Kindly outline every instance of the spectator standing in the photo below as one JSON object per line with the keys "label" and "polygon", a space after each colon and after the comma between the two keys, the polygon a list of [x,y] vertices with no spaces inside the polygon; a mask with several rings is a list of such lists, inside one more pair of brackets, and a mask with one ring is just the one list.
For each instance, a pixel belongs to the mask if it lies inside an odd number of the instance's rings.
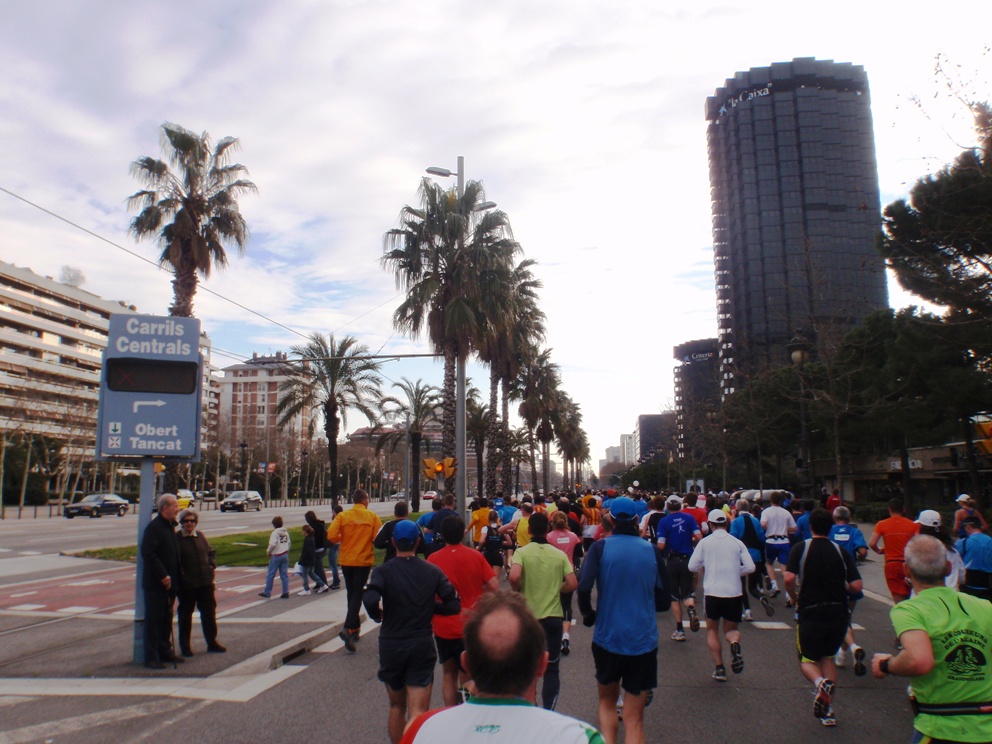
{"label": "spectator standing", "polygon": [[313,528],[308,524],[304,524],[302,530],[304,537],[301,553],[298,561],[302,569],[301,577],[303,586],[298,596],[310,596],[309,579],[313,578],[315,585],[315,593],[323,593],[328,591],[328,585],[322,581],[316,570],[317,558],[315,546],[315,534]]}
{"label": "spectator standing", "polygon": [[325,522],[317,517],[314,511],[308,511],[305,515],[305,521],[313,529],[315,556],[314,571],[316,575],[315,580],[318,584],[329,585],[324,567],[324,559],[327,544],[326,535],[327,526]]}
{"label": "spectator standing", "polygon": [[[331,570],[333,577],[330,584],[330,589],[335,590],[340,588],[340,572],[338,559],[339,553],[339,545],[328,539],[325,531],[325,552],[327,556],[328,564],[328,569]],[[343,507],[339,504],[335,504],[332,508],[332,521],[343,512]]]}
{"label": "spectator standing", "polygon": [[281,516],[275,516],[272,520],[273,531],[270,536],[266,552],[270,560],[266,579],[265,590],[258,595],[268,599],[272,592],[275,576],[279,574],[282,590],[281,599],[287,599],[289,595],[288,556],[291,545],[289,533],[283,526],[283,520]]}
{"label": "spectator standing", "polygon": [[344,578],[347,597],[347,611],[343,630],[338,634],[349,652],[355,652],[360,629],[360,613],[363,589],[374,563],[373,540],[383,526],[379,517],[367,508],[370,496],[362,489],[357,489],[353,495],[353,507],[335,517],[328,530],[328,539],[340,547],[339,560]]}
{"label": "spectator standing", "polygon": [[227,649],[217,642],[218,629],[216,619],[215,576],[216,554],[203,533],[197,529],[198,515],[195,510],[187,509],[180,514],[179,551],[181,586],[178,597],[179,645],[183,657],[193,657],[191,643],[193,609],[199,610],[202,629],[209,653],[223,653]]}
{"label": "spectator standing", "polygon": [[159,670],[165,669],[165,662],[182,663],[184,658],[176,655],[172,640],[172,622],[175,597],[181,587],[179,549],[175,531],[176,519],[179,510],[176,495],[166,493],[159,498],[157,514],[144,529],[140,549],[143,563],[142,586],[145,604],[144,639],[144,659],[146,667]]}
{"label": "spectator standing", "polygon": [[368,616],[374,621],[382,624],[379,635],[379,680],[385,684],[389,703],[388,733],[392,744],[399,743],[407,723],[429,709],[437,657],[432,636],[432,621],[435,614],[457,615],[462,607],[454,588],[440,569],[415,556],[415,552],[421,533],[415,524],[408,520],[399,520],[392,534],[397,554],[395,559],[376,567],[369,578],[362,597]]}
{"label": "spectator standing", "polygon": [[912,538],[905,548],[904,557],[914,596],[890,609],[890,617],[901,646],[898,655],[876,653],[872,660],[873,675],[878,679],[893,675],[910,678],[910,693],[914,716],[915,741],[992,742],[992,715],[988,712],[992,697],[992,681],[988,661],[992,656],[992,617],[988,602],[956,592],[945,585],[944,579],[949,569],[944,545],[932,536],[921,535]]}

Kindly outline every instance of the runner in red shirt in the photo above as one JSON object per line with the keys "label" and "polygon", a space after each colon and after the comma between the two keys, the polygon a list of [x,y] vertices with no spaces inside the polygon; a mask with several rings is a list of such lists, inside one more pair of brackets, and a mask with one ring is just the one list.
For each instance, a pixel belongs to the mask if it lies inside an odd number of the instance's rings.
{"label": "runner in red shirt", "polygon": [[466,529],[464,520],[455,514],[442,519],[440,530],[444,543],[443,547],[430,554],[427,561],[439,567],[456,590],[461,601],[461,614],[452,616],[434,615],[433,627],[439,662],[442,666],[442,690],[445,706],[452,706],[462,702],[467,698],[465,687],[468,678],[465,670],[461,668],[460,660],[463,649],[463,628],[466,616],[470,614],[480,596],[486,591],[497,591],[499,587],[494,571],[481,553],[461,544]]}
{"label": "runner in red shirt", "polygon": [[[885,556],[884,572],[887,584],[895,604],[910,598],[910,588],[906,582],[904,553],[905,547],[909,540],[919,532],[919,525],[902,515],[904,508],[902,498],[893,498],[887,503],[890,517],[877,523],[868,543],[871,550]],[[878,544],[881,539],[884,547],[879,548]]]}

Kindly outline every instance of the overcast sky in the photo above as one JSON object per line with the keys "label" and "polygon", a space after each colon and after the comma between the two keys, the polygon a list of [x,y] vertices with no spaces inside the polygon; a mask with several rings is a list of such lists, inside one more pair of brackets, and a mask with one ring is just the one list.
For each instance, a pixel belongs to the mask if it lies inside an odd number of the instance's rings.
{"label": "overcast sky", "polygon": [[[673,346],[716,334],[704,100],[736,72],[800,56],[863,64],[869,77],[883,205],[903,195],[915,179],[945,163],[972,139],[965,111],[944,103],[934,76],[935,57],[944,52],[987,97],[989,5],[975,0],[905,5],[845,1],[822,4],[750,1],[532,0],[397,2],[352,0],[159,2],[34,0],[0,5],[0,186],[152,261],[159,255],[154,240],[135,244],[127,235],[126,198],[141,187],[127,174],[130,162],[141,155],[159,156],[159,128],[164,121],[241,140],[239,156],[260,192],[241,201],[253,237],[245,254],[202,286],[302,333],[352,334],[375,351],[410,353],[428,348],[393,332],[390,318],[400,299],[392,276],[381,269],[382,237],[415,196],[426,166],[454,167],[463,154],[467,172],[508,215],[526,257],[536,259],[553,358],[562,369],[563,387],[581,407],[595,465],[641,415],[673,408]],[[166,314],[172,297],[169,275],[0,191],[0,259],[58,278],[64,265],[81,269],[84,288],[107,299],[126,300],[147,314]],[[214,363],[222,367],[255,353],[286,351],[303,338],[201,290],[194,308],[215,345]],[[405,377],[441,384],[441,363],[409,360],[384,367],[389,380]],[[470,364],[472,380],[485,389],[488,372]],[[892,285],[893,305],[910,302]],[[911,100],[923,98],[929,118]]]}

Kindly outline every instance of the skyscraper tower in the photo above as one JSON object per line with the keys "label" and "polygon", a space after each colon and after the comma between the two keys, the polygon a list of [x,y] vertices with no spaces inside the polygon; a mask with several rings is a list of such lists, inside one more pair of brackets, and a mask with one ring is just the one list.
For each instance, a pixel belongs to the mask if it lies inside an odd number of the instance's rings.
{"label": "skyscraper tower", "polygon": [[706,100],[707,137],[709,154],[722,393],[732,392],[736,376],[788,361],[787,343],[799,332],[817,349],[841,337],[872,311],[888,305],[884,262],[874,247],[880,228],[880,201],[867,76],[862,66],[803,58],[738,73]]}

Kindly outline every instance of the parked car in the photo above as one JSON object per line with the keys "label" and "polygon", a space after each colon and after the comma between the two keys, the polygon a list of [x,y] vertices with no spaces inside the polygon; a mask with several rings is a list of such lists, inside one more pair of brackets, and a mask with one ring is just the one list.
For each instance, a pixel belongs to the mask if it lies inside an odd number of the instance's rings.
{"label": "parked car", "polygon": [[91,494],[78,503],[70,504],[64,507],[63,516],[69,519],[79,516],[87,516],[93,518],[97,518],[107,514],[116,514],[121,518],[128,512],[129,502],[116,494],[106,493],[103,494]]}
{"label": "parked car", "polygon": [[438,497],[438,492],[433,490],[423,492],[421,498],[427,500],[432,500]]}
{"label": "parked car", "polygon": [[220,503],[220,511],[224,512],[229,511],[238,511],[245,512],[249,510],[253,510],[260,511],[262,507],[262,496],[256,491],[236,491],[232,493]]}
{"label": "parked car", "polygon": [[178,506],[181,510],[196,506],[196,495],[191,490],[185,489],[178,489],[176,494]]}
{"label": "parked car", "polygon": [[407,500],[407,496],[406,492],[400,491],[390,497],[392,500],[403,501]]}
{"label": "parked car", "polygon": [[225,494],[222,490],[215,488],[214,489],[204,490],[196,492],[197,499],[203,502],[215,502],[224,498]]}

